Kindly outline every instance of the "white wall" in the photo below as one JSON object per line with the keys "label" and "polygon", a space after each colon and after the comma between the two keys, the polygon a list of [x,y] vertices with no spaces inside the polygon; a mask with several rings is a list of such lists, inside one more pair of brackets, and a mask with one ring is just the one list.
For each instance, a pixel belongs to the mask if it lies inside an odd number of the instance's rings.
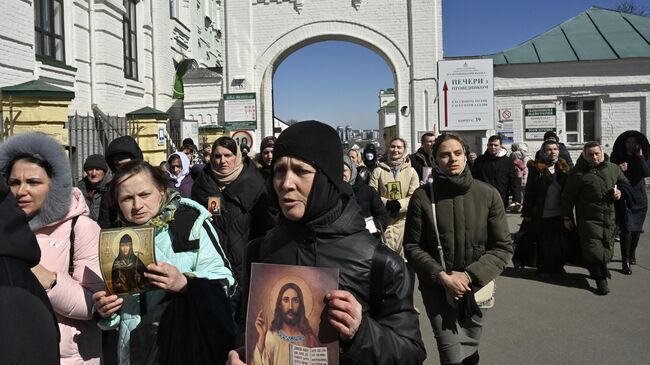
{"label": "white wall", "polygon": [[[566,126],[563,101],[569,98],[596,99],[596,114],[597,134],[608,153],[610,151],[617,136],[626,130],[638,130],[647,134],[649,129],[647,114],[650,103],[650,58],[628,59],[597,61],[495,66],[495,112],[498,121],[498,110],[504,108],[512,108],[514,125],[514,142],[527,142],[531,153],[541,145],[541,141],[529,141],[524,139],[523,110],[525,104],[551,102],[557,106],[557,128],[561,141],[566,142],[565,130]],[[569,146],[576,158],[582,145]]]}

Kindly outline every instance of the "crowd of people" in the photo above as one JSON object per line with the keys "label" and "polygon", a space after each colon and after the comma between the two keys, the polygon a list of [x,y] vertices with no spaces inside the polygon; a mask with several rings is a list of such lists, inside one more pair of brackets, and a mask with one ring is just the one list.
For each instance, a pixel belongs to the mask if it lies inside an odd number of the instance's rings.
{"label": "crowd of people", "polygon": [[[374,143],[343,153],[337,132],[320,121],[296,123],[276,137],[264,137],[254,157],[250,148],[225,135],[201,150],[189,139],[157,166],[147,163],[136,141],[127,135],[111,141],[103,155],[89,155],[83,164],[84,178],[73,184],[68,158],[60,143],[41,133],[16,134],[0,145],[0,205],[4,210],[0,230],[8,241],[0,247],[0,289],[3,293],[0,308],[16,315],[0,323],[16,335],[0,347],[2,363],[38,364],[246,363],[244,346],[251,263],[261,263],[339,268],[339,287],[323,297],[328,310],[321,316],[338,332],[341,364],[420,364],[427,358],[419,327],[419,311],[413,304],[415,274],[443,364],[478,364],[482,326],[495,299],[494,281],[508,265],[535,265],[541,279],[564,274],[567,260],[576,254],[595,280],[597,294],[609,293],[607,264],[612,258],[616,236],[620,239],[623,273],[630,275],[648,207],[644,178],[650,177],[650,144],[641,132],[629,131],[619,135],[609,158],[598,142],[586,142],[574,167],[567,149],[551,131],[531,158],[526,144],[513,144],[509,155],[499,135],[489,137],[485,152],[477,157],[459,135],[423,133],[420,147],[411,156],[405,139],[391,139],[384,156]],[[153,226],[156,263],[147,265],[143,274],[155,289],[137,294],[117,295],[108,290],[102,278],[99,259],[100,229]],[[506,211],[522,214],[526,240],[519,240],[515,250],[506,219]],[[272,363],[272,356],[261,356],[268,344],[260,339],[253,363]],[[133,255],[132,243],[124,242],[125,256]],[[524,245],[535,246],[524,254]]]}

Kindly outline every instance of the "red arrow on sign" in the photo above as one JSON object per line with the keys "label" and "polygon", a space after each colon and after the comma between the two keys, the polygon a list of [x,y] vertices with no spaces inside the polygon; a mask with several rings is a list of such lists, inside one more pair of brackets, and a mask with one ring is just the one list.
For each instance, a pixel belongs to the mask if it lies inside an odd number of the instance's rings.
{"label": "red arrow on sign", "polygon": [[448,127],[448,87],[446,81],[445,82],[443,86],[444,98],[444,115],[445,127]]}

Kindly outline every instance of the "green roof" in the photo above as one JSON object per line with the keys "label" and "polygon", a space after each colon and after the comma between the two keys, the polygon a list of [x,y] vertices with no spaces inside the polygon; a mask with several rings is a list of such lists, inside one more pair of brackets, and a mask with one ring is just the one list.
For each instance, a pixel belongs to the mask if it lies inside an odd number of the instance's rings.
{"label": "green roof", "polygon": [[165,112],[149,107],[144,107],[137,110],[126,114],[127,119],[167,119],[169,115]]}
{"label": "green roof", "polygon": [[499,53],[487,56],[493,58],[495,65],[504,64],[537,63],[594,60],[606,60],[626,58],[650,57],[650,18],[597,7],[592,7],[544,33],[515,47]]}
{"label": "green roof", "polygon": [[71,100],[75,98],[75,93],[66,89],[52,85],[40,80],[33,80],[21,84],[0,88],[0,91],[3,96],[12,96],[35,97],[41,97],[62,99]]}

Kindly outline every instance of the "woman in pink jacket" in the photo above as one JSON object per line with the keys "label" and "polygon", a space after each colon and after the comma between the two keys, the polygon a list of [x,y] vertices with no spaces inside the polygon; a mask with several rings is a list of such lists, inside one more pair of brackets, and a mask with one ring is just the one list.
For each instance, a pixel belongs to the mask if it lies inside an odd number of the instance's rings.
{"label": "woman in pink jacket", "polygon": [[101,333],[93,318],[93,293],[103,288],[99,265],[98,252],[99,226],[88,216],[89,210],[80,189],[73,188],[69,163],[62,146],[53,139],[41,133],[26,133],[13,136],[0,146],[0,170],[4,175],[20,207],[27,216],[30,227],[36,236],[41,250],[41,261],[32,271],[46,291],[54,309],[59,324],[61,364],[99,364],[101,359]]}

